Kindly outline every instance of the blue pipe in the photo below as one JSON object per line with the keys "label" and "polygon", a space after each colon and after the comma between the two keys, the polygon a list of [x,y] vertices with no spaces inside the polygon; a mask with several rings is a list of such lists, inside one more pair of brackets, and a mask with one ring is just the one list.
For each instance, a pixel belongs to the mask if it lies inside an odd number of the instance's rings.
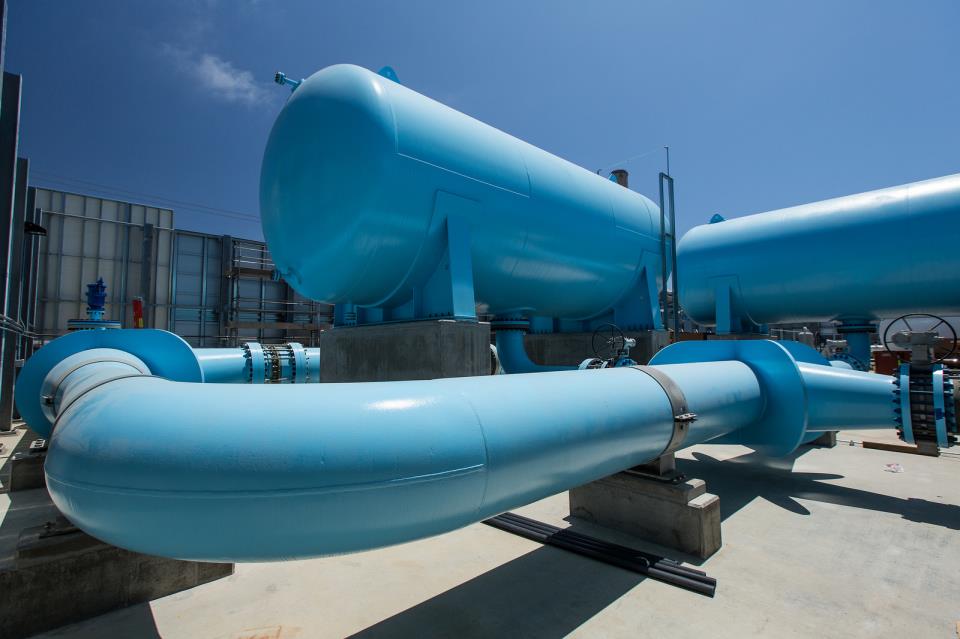
{"label": "blue pipe", "polygon": [[[204,383],[303,383],[310,382],[315,383],[320,381],[320,348],[306,348],[296,343],[271,346],[265,346],[255,342],[250,342],[236,348],[194,348],[193,352],[203,372]],[[278,377],[272,380],[272,368],[267,365],[276,359]]]}
{"label": "blue pipe", "polygon": [[[854,358],[859,364],[862,370],[869,370],[872,358],[871,349],[871,333],[876,333],[876,325],[868,321],[862,322],[843,322],[839,328],[840,333],[847,343],[847,350],[850,356]],[[854,328],[860,330],[843,330],[846,328]]]}
{"label": "blue pipe", "polygon": [[[813,349],[765,341],[677,343],[659,352],[652,366],[403,382],[273,386],[203,385],[191,369],[174,336],[136,335],[147,331],[102,331],[127,335],[64,337],[40,350],[25,366],[16,400],[31,426],[55,423],[46,465],[48,487],[56,505],[76,525],[100,539],[136,551],[184,559],[250,561],[284,559],[363,550],[442,533],[658,457],[675,446],[695,444],[724,436],[774,452],[788,452],[810,435],[806,426],[832,430],[856,421],[857,426],[893,427],[892,383],[888,377],[829,368]],[[54,404],[50,421],[37,407],[44,404],[39,388],[54,388],[70,401]],[[676,421],[677,407],[667,388],[678,389],[696,422]],[[886,406],[854,416],[841,411],[850,404]],[[56,364],[72,356],[69,366],[85,374],[64,376]],[[270,427],[278,428],[277,436],[263,436]],[[114,348],[126,339],[128,352]]]}
{"label": "blue pipe", "polygon": [[[48,487],[57,506],[74,523],[99,539],[136,551],[187,559],[257,561],[358,551],[442,533],[647,461],[661,454],[674,427],[670,404],[656,381],[633,368],[586,373],[574,372],[404,382],[272,387],[175,383],[147,376],[113,381],[90,391],[60,415],[46,463]],[[734,398],[745,390],[730,384],[723,394],[704,395],[711,403],[692,408],[707,415],[713,406],[748,420],[761,407],[759,396],[740,407]],[[712,364],[713,374],[723,380],[739,362]],[[282,437],[264,437],[264,428],[282,422]],[[142,414],[134,429],[124,415]]]}
{"label": "blue pipe", "polygon": [[241,348],[195,348],[194,352],[203,371],[204,383],[250,383],[251,379],[250,361]]}
{"label": "blue pipe", "polygon": [[503,371],[508,374],[521,373],[550,372],[576,370],[574,366],[545,366],[534,363],[527,354],[524,342],[525,331],[517,329],[497,330],[496,337],[497,354]]}
{"label": "blue pipe", "polygon": [[892,377],[864,372],[844,369],[838,367],[799,363],[799,367],[802,373],[807,394],[808,416],[807,432],[831,431],[841,429],[867,429],[883,427],[884,420],[890,417],[894,383]]}

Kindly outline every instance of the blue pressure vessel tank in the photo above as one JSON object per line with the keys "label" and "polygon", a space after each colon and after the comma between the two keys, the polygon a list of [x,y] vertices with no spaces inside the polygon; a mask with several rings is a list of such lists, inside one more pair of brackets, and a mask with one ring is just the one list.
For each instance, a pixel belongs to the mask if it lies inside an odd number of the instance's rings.
{"label": "blue pressure vessel tank", "polygon": [[260,190],[263,230],[274,260],[284,279],[303,295],[329,303],[386,306],[402,304],[444,253],[443,223],[452,214],[463,220],[469,232],[475,299],[488,314],[520,313],[577,319],[595,316],[617,304],[636,283],[643,263],[658,263],[660,225],[658,207],[641,195],[428,98],[382,76],[353,65],[335,65],[315,73],[297,87],[273,125],[263,159]]}
{"label": "blue pressure vessel tank", "polygon": [[[703,225],[690,230],[677,245],[681,304],[688,315],[699,323],[711,325],[717,321],[718,301],[734,315],[757,324],[820,321],[870,321],[917,311],[946,315],[960,313],[960,220],[960,174]],[[729,293],[728,303],[717,299]]]}

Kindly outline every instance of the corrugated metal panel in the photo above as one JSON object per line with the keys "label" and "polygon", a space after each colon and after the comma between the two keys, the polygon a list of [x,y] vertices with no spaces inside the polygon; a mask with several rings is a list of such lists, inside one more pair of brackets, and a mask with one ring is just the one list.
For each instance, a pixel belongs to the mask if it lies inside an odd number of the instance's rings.
{"label": "corrugated metal panel", "polygon": [[85,317],[85,286],[102,276],[107,286],[107,318],[121,320],[125,326],[132,326],[132,298],[139,296],[144,298],[144,320],[147,327],[166,329],[168,325],[171,289],[171,266],[173,242],[173,210],[43,188],[37,188],[35,206],[41,210],[41,224],[47,228],[48,235],[40,241],[40,265],[38,322],[39,332],[48,339],[66,332],[68,319]]}
{"label": "corrugated metal panel", "polygon": [[171,329],[194,346],[211,347],[228,345],[228,338],[221,324],[221,290],[224,274],[221,259],[222,237],[190,232],[177,231],[175,235],[173,278],[173,299]]}

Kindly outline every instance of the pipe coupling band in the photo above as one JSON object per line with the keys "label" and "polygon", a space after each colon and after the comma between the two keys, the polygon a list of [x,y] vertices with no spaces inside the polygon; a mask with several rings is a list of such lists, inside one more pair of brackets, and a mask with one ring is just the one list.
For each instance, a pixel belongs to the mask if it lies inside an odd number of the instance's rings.
{"label": "pipe coupling band", "polygon": [[698,417],[690,411],[685,396],[682,390],[668,375],[657,369],[649,366],[635,365],[633,368],[646,374],[659,384],[668,398],[672,410],[674,427],[670,440],[660,456],[670,454],[681,448],[689,430],[689,425]]}

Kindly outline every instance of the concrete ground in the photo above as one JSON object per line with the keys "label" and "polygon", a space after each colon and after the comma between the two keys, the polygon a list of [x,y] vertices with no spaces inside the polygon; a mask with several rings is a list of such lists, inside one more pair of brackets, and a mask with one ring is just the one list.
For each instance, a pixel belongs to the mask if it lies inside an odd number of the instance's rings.
{"label": "concrete ground", "polygon": [[[366,553],[287,563],[239,565],[233,577],[48,633],[43,637],[100,638],[282,639],[324,637],[630,637],[832,637],[957,638],[960,605],[960,454],[934,458],[864,449],[847,442],[885,438],[877,433],[843,432],[836,449],[804,449],[800,454],[774,462],[759,461],[748,449],[732,446],[698,446],[680,453],[682,472],[707,480],[708,490],[721,496],[724,547],[701,566],[719,581],[716,597],[711,599],[553,548],[540,545],[479,524],[432,539]],[[566,525],[567,494],[560,494],[516,511],[558,525]],[[658,549],[582,524],[576,529],[654,551]],[[9,505],[8,496],[0,493],[0,518]],[[887,464],[901,464],[904,472],[890,472]]]}

